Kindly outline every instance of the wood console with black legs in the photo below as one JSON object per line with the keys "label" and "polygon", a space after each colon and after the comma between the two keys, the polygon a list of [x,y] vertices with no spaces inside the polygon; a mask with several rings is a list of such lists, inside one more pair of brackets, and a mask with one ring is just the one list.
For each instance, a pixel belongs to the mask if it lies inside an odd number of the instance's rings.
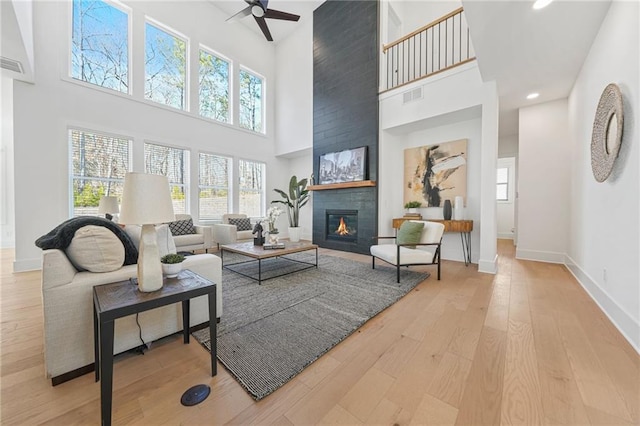
{"label": "wood console with black legs", "polygon": [[190,299],[204,295],[208,295],[209,319],[209,329],[211,338],[211,373],[214,377],[217,373],[217,365],[216,332],[217,328],[216,295],[217,288],[216,284],[188,270],[182,270],[176,278],[165,278],[163,287],[159,290],[147,293],[138,291],[136,280],[127,280],[93,287],[94,315],[94,327],[95,375],[96,381],[101,381],[101,425],[111,425],[112,399],[114,332],[114,323],[116,319],[178,302],[182,302],[183,330],[184,344],[189,343],[190,320]]}

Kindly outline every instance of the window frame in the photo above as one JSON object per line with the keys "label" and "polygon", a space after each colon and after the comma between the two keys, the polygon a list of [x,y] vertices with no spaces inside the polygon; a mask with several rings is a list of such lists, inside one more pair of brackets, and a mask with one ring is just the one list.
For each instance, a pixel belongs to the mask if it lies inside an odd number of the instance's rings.
{"label": "window frame", "polygon": [[146,173],[152,173],[147,170],[147,145],[159,146],[159,147],[178,150],[182,151],[182,153],[185,163],[185,167],[183,179],[185,183],[181,184],[175,183],[170,180],[168,175],[170,191],[172,191],[173,186],[182,187],[184,195],[184,212],[176,212],[174,208],[174,214],[190,214],[190,202],[191,196],[190,192],[191,188],[190,182],[191,176],[191,152],[190,148],[160,142],[153,140],[144,140],[142,154],[143,152],[143,171]]}
{"label": "window frame", "polygon": [[[142,71],[143,78],[142,85],[142,100],[153,105],[165,107],[173,111],[179,111],[188,113],[191,112],[190,106],[191,68],[191,42],[190,38],[178,31],[147,15],[144,15],[142,53],[144,57]],[[165,103],[158,102],[146,97],[147,81],[147,66],[146,62],[147,44],[147,25],[151,25],[173,37],[180,39],[185,42],[185,56],[184,95],[183,108],[175,107]]]}
{"label": "window frame", "polygon": [[[226,125],[234,125],[234,104],[235,106],[234,97],[234,70],[235,68],[232,60],[226,56],[221,54],[215,50],[210,48],[203,44],[199,44],[198,49],[198,79],[197,83],[198,89],[198,108],[197,113],[198,117],[202,118]],[[228,65],[228,121],[221,121],[214,118],[202,115],[201,110],[201,103],[200,92],[201,88],[200,81],[200,55],[201,51],[225,61]]]}
{"label": "window frame", "polygon": [[263,166],[261,176],[262,185],[262,189],[260,193],[260,213],[256,216],[249,216],[255,218],[261,218],[266,216],[266,186],[267,182],[266,178],[267,172],[267,163],[263,161],[245,158],[239,158],[237,162],[237,175],[238,189],[237,198],[238,208],[241,209],[240,204],[240,199],[243,188],[241,185],[241,162],[247,162],[262,164]]}
{"label": "window frame", "polygon": [[[499,167],[496,168],[496,201],[502,203],[508,203],[512,201],[510,194],[511,186],[510,182],[511,168],[507,165]],[[498,198],[497,193],[497,187],[505,186],[506,198]],[[506,181],[498,181],[498,171],[502,169],[506,170]]]}
{"label": "window frame", "polygon": [[[262,75],[254,71],[247,67],[240,65],[237,72],[238,84],[237,96],[238,110],[238,122],[237,124],[238,128],[257,134],[266,135],[267,128],[266,123],[266,78]],[[261,123],[262,127],[260,131],[243,126],[240,118],[241,98],[241,93],[242,89],[241,84],[242,80],[240,75],[243,71],[258,78],[261,80]]]}
{"label": "window frame", "polygon": [[73,44],[74,22],[74,4],[77,0],[71,0],[67,6],[68,17],[67,34],[67,47],[66,51],[67,55],[66,68],[63,75],[70,81],[83,86],[103,91],[107,93],[122,95],[129,97],[133,95],[133,74],[132,70],[133,66],[133,9],[130,7],[116,0],[99,0],[104,3],[119,10],[127,15],[127,91],[121,91],[107,87],[98,85],[91,82],[80,79],[73,76]]}
{"label": "window frame", "polygon": [[[233,209],[233,202],[234,198],[233,183],[234,170],[233,165],[233,157],[221,154],[203,151],[199,151],[198,154],[198,215],[201,220],[215,220],[213,221],[221,220],[223,214],[230,213]],[[200,194],[203,189],[217,189],[217,186],[201,185],[200,181],[201,173],[200,160],[202,155],[205,155],[223,158],[227,160],[228,175],[227,178],[228,185],[226,189],[227,191],[227,211],[223,213],[219,217],[203,215],[203,213]]]}
{"label": "window frame", "polygon": [[[73,183],[77,178],[74,173],[73,158],[73,140],[72,135],[74,131],[94,134],[110,138],[127,140],[127,169],[125,173],[133,171],[133,148],[134,138],[130,136],[115,133],[111,132],[86,128],[81,126],[69,125],[67,128],[67,145],[68,149],[67,153],[68,169],[68,217],[71,218],[75,217],[75,209]],[[124,187],[124,177],[121,179],[97,178],[92,180],[121,182]],[[89,179],[81,176],[79,179]]]}

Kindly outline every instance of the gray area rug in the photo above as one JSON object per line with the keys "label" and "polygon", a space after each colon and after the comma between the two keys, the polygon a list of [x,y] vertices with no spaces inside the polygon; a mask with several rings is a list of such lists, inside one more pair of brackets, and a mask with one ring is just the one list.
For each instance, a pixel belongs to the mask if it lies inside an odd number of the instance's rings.
{"label": "gray area rug", "polygon": [[[223,315],[218,326],[217,349],[218,359],[256,400],[260,400],[280,387],[378,313],[395,302],[428,277],[430,273],[418,273],[405,268],[401,271],[401,284],[396,283],[396,269],[377,265],[375,270],[371,268],[371,264],[348,260],[332,256],[320,256],[318,267],[265,281],[261,284],[223,268]],[[262,261],[263,272],[290,270],[304,266],[281,258]],[[205,347],[210,350],[209,328],[205,328],[192,334]],[[257,263],[243,263],[232,266],[250,273],[251,268],[257,270]],[[315,262],[314,255],[305,253],[287,256],[310,262]],[[225,254],[224,265],[241,258]]]}

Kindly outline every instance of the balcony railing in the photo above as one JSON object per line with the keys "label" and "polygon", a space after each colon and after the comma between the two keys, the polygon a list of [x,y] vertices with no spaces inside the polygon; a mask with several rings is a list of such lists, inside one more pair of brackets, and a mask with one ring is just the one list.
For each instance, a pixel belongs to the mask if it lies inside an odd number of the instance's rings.
{"label": "balcony railing", "polygon": [[459,8],[423,27],[389,44],[383,46],[383,52],[386,57],[386,73],[383,92],[393,89],[430,76],[474,60],[475,54],[470,38],[469,30],[463,12],[463,8]]}

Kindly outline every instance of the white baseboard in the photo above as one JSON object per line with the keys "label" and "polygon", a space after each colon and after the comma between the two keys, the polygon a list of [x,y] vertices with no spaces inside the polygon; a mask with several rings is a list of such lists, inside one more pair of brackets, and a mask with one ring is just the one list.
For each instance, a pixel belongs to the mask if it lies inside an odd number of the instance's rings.
{"label": "white baseboard", "polygon": [[42,269],[42,258],[37,258],[35,259],[29,259],[14,261],[13,266],[13,272],[24,272],[38,270]]}
{"label": "white baseboard", "polygon": [[584,271],[575,262],[570,256],[566,255],[564,264],[567,268],[599,307],[602,312],[610,319],[615,326],[638,353],[640,354],[640,324],[628,313],[603,289]]}
{"label": "white baseboard", "polygon": [[545,262],[550,263],[554,263],[565,264],[565,254],[563,253],[552,252],[531,250],[525,250],[517,247],[516,252],[516,259],[521,260],[527,260]]}
{"label": "white baseboard", "polygon": [[510,232],[506,233],[498,233],[497,238],[502,239],[508,239],[513,240],[514,238],[514,234]]}
{"label": "white baseboard", "polygon": [[483,273],[496,274],[497,272],[498,259],[498,255],[496,254],[495,258],[492,260],[484,260],[480,259],[478,262],[478,271]]}

